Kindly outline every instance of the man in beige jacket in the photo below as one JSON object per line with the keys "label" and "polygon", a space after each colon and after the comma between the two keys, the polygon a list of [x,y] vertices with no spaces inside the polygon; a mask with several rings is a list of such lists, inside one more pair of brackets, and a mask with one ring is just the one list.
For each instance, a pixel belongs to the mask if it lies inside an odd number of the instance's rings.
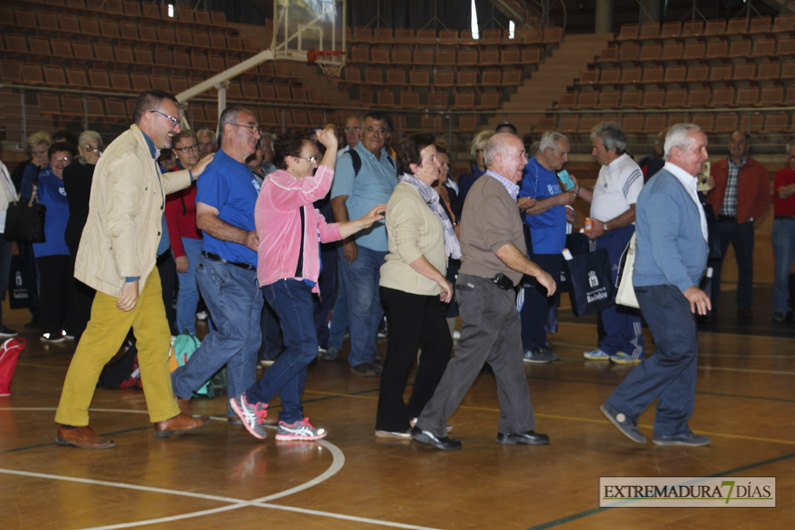
{"label": "man in beige jacket", "polygon": [[96,167],[92,185],[88,216],[76,258],[75,277],[96,290],[90,319],[69,367],[55,419],[60,425],[56,439],[57,444],[93,449],[114,448],[112,441],[102,439],[89,426],[88,412],[101,369],[118,350],[131,326],[137,339],[139,365],[149,416],[159,438],[205,426],[208,418],[195,418],[181,413],[173,395],[168,365],[170,333],[162,300],[160,279],[155,264],[166,195],[187,187],[201,174],[212,157],[204,158],[194,169],[161,174],[156,160],[160,149],[171,147],[171,135],[179,132],[177,100],[171,95],[158,90],[150,90],[139,95],[134,110],[134,125],[110,144]]}

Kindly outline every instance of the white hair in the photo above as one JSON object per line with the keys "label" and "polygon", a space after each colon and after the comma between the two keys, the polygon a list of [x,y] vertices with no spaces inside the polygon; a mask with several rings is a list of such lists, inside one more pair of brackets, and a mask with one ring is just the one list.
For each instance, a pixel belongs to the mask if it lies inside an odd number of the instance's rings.
{"label": "white hair", "polygon": [[690,135],[700,132],[703,132],[699,126],[691,123],[682,123],[671,126],[665,138],[664,149],[664,157],[666,160],[670,157],[671,151],[673,147],[679,147],[682,151],[686,151],[691,141]]}

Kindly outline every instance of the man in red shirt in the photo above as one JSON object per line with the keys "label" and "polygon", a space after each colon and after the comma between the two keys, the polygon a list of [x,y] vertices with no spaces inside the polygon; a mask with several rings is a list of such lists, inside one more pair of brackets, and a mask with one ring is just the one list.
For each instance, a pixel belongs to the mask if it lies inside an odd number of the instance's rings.
{"label": "man in red shirt", "polygon": [[738,316],[744,319],[751,318],[753,269],[754,221],[762,216],[770,201],[769,174],[762,164],[748,156],[750,145],[750,138],[745,132],[735,131],[730,138],[728,158],[713,163],[711,169],[711,176],[714,180],[714,187],[707,196],[707,202],[711,204],[718,218],[718,229],[722,258],[713,269],[712,310],[717,310],[719,301],[721,273],[723,258],[730,242],[734,250],[738,268],[737,301]]}
{"label": "man in red shirt", "polygon": [[781,323],[785,321],[787,314],[788,285],[793,263],[795,259],[795,145],[787,144],[787,167],[777,172],[774,179],[774,212],[775,216],[772,234],[772,243],[775,260],[775,269],[773,311],[772,322]]}

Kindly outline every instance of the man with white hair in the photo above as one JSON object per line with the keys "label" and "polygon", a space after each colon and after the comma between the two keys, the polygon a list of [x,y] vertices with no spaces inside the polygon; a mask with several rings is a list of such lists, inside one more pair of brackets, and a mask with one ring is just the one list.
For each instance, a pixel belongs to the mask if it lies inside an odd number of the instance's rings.
{"label": "man with white hair", "polygon": [[[591,241],[591,250],[606,249],[610,260],[612,277],[615,282],[621,257],[625,248],[635,231],[635,204],[643,185],[643,174],[641,168],[626,152],[626,137],[618,124],[613,122],[601,122],[591,131],[592,152],[602,166],[595,186],[592,191],[578,185],[577,189],[581,197],[591,202],[590,217],[593,221],[593,227],[587,234]],[[604,335],[599,337],[598,349],[584,353],[585,359],[610,361],[619,364],[631,364],[639,362],[644,356],[644,346],[641,319],[636,310],[620,307],[614,304],[598,313]]]}
{"label": "man with white hair", "polygon": [[[574,202],[576,191],[563,191],[557,174],[567,163],[570,144],[565,135],[555,132],[548,132],[542,136],[537,153],[526,165],[521,183],[519,206],[526,214],[524,221],[528,248],[532,259],[546,272],[556,279],[560,276],[563,259],[561,252],[566,247],[566,227],[569,216],[566,206]],[[547,348],[545,324],[549,310],[557,304],[557,298],[546,296],[543,287],[534,283],[524,288],[524,303],[521,310],[522,334],[525,362],[536,363],[548,363],[558,359],[558,355]]]}
{"label": "man with white hair", "polygon": [[634,266],[633,283],[641,311],[653,334],[657,348],[655,354],[641,362],[614,391],[601,407],[602,412],[625,436],[638,443],[646,443],[646,438],[637,427],[637,418],[653,401],[657,400],[653,442],[658,445],[702,446],[710,443],[710,437],[693,434],[687,422],[694,412],[697,368],[698,337],[694,313],[704,315],[711,307],[710,299],[698,286],[706,268],[708,251],[706,218],[696,192],[697,178],[707,157],[707,137],[697,125],[679,124],[672,126],[665,139],[666,165],[644,187],[637,201],[636,216],[637,252]]}
{"label": "man with white hair", "polygon": [[491,366],[495,376],[500,408],[497,442],[501,444],[545,445],[549,443],[549,435],[534,432],[534,418],[527,380],[522,364],[521,324],[515,305],[517,287],[524,273],[533,276],[544,289],[547,296],[554,295],[556,284],[552,277],[527,257],[523,228],[516,203],[522,172],[527,160],[523,142],[513,134],[501,133],[491,137],[485,147],[485,161],[488,171],[474,183],[464,207],[460,229],[462,264],[456,285],[456,292],[462,321],[461,338],[456,348],[456,356],[449,362],[432,398],[426,405],[410,433],[414,439],[442,450],[461,450],[462,442],[447,437],[447,419],[453,414],[468,391],[486,361]]}

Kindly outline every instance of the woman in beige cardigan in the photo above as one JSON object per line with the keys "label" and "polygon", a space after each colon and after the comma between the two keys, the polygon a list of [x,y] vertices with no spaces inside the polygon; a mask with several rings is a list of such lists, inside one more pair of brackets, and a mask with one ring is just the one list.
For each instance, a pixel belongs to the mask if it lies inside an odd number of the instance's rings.
{"label": "woman in beige cardigan", "polygon": [[[381,379],[375,435],[381,437],[409,439],[410,420],[417,417],[433,393],[443,373],[451,354],[452,340],[446,323],[443,305],[452,299],[452,286],[445,277],[448,258],[460,259],[460,247],[453,228],[432,185],[439,178],[440,168],[433,136],[429,134],[414,134],[400,144],[397,159],[401,178],[387,205],[386,220],[388,239],[388,254],[380,272],[381,299],[386,311],[389,334],[388,350]],[[419,347],[422,353],[408,404],[404,402],[402,395]]]}

